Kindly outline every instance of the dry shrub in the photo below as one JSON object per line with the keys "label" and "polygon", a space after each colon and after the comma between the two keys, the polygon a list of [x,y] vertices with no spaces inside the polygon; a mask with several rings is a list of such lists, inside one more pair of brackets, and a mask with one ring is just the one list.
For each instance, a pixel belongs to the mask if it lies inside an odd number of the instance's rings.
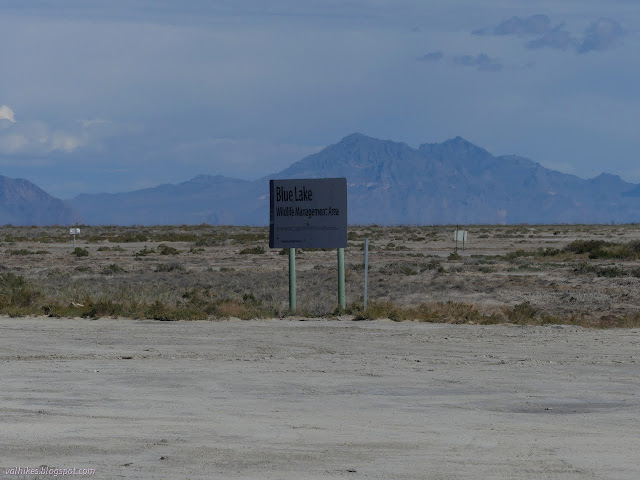
{"label": "dry shrub", "polygon": [[161,255],[177,255],[181,252],[175,248],[170,246],[163,243],[159,245],[158,246],[158,253]]}
{"label": "dry shrub", "polygon": [[24,307],[29,307],[33,306],[36,300],[41,296],[41,292],[33,287],[24,277],[9,272],[0,276],[0,311],[8,311],[7,308]]}
{"label": "dry shrub", "polygon": [[529,301],[525,301],[516,305],[510,309],[505,309],[505,313],[510,322],[516,324],[530,324],[534,323],[537,311],[530,303]]}
{"label": "dry shrub", "polygon": [[102,275],[112,275],[122,273],[128,273],[125,269],[114,263],[112,263],[104,268],[101,272]]}
{"label": "dry shrub", "polygon": [[597,328],[638,328],[640,325],[640,314],[629,316],[603,315],[592,323],[590,326]]}
{"label": "dry shrub", "polygon": [[640,255],[640,241],[631,241],[625,244],[604,241],[602,240],[577,240],[568,244],[563,250],[577,254],[588,254],[590,259],[637,259]]}
{"label": "dry shrub", "polygon": [[247,305],[234,300],[225,300],[216,305],[215,312],[215,316],[223,318],[235,317],[236,318],[246,319],[255,318],[253,309]]}
{"label": "dry shrub", "polygon": [[388,318],[394,321],[412,320],[424,322],[443,323],[469,323],[492,324],[502,322],[502,317],[495,313],[482,313],[473,305],[448,301],[446,302],[423,303],[415,307],[402,307],[390,301],[371,302],[366,312],[360,307],[356,307],[355,319],[365,319]]}
{"label": "dry shrub", "polygon": [[155,254],[156,250],[153,248],[149,248],[145,245],[143,249],[135,253],[134,254],[135,257],[140,257]]}

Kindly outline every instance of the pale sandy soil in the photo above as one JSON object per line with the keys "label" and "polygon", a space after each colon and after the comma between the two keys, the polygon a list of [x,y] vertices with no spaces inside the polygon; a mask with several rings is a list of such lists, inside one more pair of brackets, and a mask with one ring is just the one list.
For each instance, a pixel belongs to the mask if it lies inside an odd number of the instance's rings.
{"label": "pale sandy soil", "polygon": [[640,330],[588,330],[577,327],[529,327],[309,320],[163,322],[101,319],[0,318],[0,478],[54,478],[7,475],[5,468],[17,466],[97,469],[94,478],[189,479],[571,479],[638,479],[640,467]]}

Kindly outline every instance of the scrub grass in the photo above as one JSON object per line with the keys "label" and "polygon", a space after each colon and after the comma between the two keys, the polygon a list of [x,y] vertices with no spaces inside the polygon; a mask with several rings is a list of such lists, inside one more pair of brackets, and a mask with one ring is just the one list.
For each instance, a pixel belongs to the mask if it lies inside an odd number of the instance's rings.
{"label": "scrub grass", "polygon": [[[640,291],[640,225],[593,226],[577,225],[549,226],[466,226],[470,240],[454,255],[453,228],[449,226],[350,227],[348,246],[345,250],[347,309],[337,309],[336,249],[305,249],[296,251],[298,317],[329,317],[448,323],[534,325],[566,324],[597,328],[640,327],[640,300],[635,292]],[[205,225],[144,227],[82,226],[75,251],[67,227],[0,227],[0,314],[13,316],[38,315],[91,318],[110,317],[173,320],[279,318],[288,317],[288,249],[269,249],[267,227],[225,227]],[[363,239],[369,238],[369,309],[363,311]]]}

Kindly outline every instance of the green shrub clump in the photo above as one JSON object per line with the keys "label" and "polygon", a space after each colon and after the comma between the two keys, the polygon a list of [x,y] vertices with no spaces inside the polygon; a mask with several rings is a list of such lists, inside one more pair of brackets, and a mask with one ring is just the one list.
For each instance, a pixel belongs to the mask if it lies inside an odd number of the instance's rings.
{"label": "green shrub clump", "polygon": [[510,310],[506,311],[507,318],[513,323],[518,324],[530,324],[535,318],[537,311],[530,303],[529,301],[524,301],[524,302],[517,304]]}
{"label": "green shrub clump", "polygon": [[72,255],[74,255],[78,257],[85,257],[89,255],[89,254],[88,250],[85,249],[80,247],[76,247],[72,253]]}
{"label": "green shrub clump", "polygon": [[603,241],[605,240],[576,240],[564,247],[564,251],[576,254],[588,254],[589,259],[623,259],[630,260],[640,258],[640,241],[631,241],[625,244]]}
{"label": "green shrub clump", "polygon": [[135,257],[140,257],[149,255],[154,254],[156,253],[155,249],[151,248],[149,248],[145,245],[143,249],[139,251],[134,254]]}
{"label": "green shrub clump", "polygon": [[584,262],[575,267],[573,271],[577,274],[595,274],[599,277],[608,277],[610,278],[626,276],[630,274],[634,276],[640,276],[633,272],[640,274],[640,269],[638,269],[628,272],[624,269],[616,265],[604,266],[594,265]]}
{"label": "green shrub clump", "polygon": [[158,253],[161,255],[177,255],[181,252],[175,248],[170,246],[163,243],[158,246]]}
{"label": "green shrub clump", "polygon": [[33,305],[35,300],[42,294],[34,288],[30,283],[26,281],[24,277],[16,275],[10,272],[0,275],[0,309],[11,314],[7,307],[29,307]]}
{"label": "green shrub clump", "polygon": [[125,269],[116,264],[113,263],[103,269],[101,273],[104,275],[111,275],[121,273],[126,273]]}

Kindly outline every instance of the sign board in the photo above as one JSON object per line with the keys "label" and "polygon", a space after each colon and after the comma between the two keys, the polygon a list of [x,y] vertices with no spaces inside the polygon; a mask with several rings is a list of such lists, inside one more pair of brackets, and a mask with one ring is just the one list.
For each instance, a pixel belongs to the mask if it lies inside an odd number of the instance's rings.
{"label": "sign board", "polygon": [[80,234],[80,228],[70,228],[70,234],[73,235]]}
{"label": "sign board", "polygon": [[270,180],[270,226],[269,247],[274,248],[343,248],[347,246],[347,191],[346,178],[329,178],[325,179],[298,179]]}
{"label": "sign board", "polygon": [[465,242],[467,241],[467,231],[463,230],[455,230],[454,233],[454,241],[458,241]]}

